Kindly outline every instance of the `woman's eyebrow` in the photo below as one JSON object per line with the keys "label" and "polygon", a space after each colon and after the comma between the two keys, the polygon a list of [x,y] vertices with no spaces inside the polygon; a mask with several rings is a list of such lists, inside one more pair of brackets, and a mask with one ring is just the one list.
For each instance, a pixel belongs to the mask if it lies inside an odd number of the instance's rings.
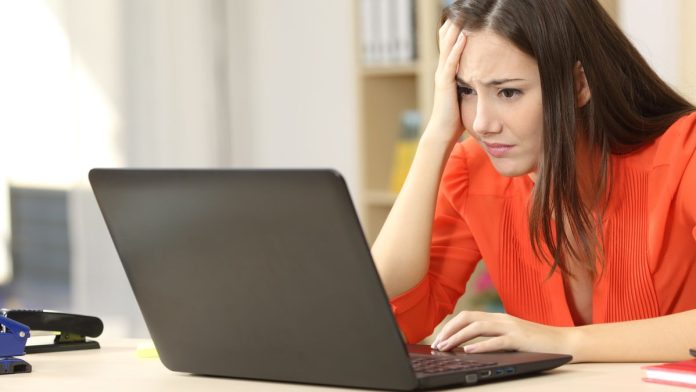
{"label": "woman's eyebrow", "polygon": [[505,83],[519,81],[525,81],[525,79],[517,78],[510,78],[506,79],[496,79],[483,83],[487,86],[497,86]]}
{"label": "woman's eyebrow", "polygon": [[[494,79],[484,83],[485,86],[498,86],[509,82],[524,81],[525,81],[525,79],[517,78],[507,78],[503,79]],[[469,83],[463,81],[459,76],[455,76],[457,84],[462,85],[469,86]]]}

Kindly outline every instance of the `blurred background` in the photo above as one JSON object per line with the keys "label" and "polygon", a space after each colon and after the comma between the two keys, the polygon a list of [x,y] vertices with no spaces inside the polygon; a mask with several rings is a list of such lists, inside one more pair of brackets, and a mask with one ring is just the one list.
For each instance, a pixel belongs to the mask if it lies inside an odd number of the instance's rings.
{"label": "blurred background", "polygon": [[[143,337],[147,332],[87,182],[87,172],[94,167],[331,167],[344,174],[371,242],[399,189],[399,159],[408,161],[408,141],[429,115],[435,54],[434,40],[441,0],[0,0],[0,308],[40,308],[86,313],[103,318],[106,335]],[[608,0],[602,2],[660,75],[692,101],[696,100],[696,30],[691,21],[696,15],[696,0]],[[390,30],[409,43],[405,51],[391,57],[371,52],[376,36],[386,38]],[[476,289],[481,292],[491,289],[483,276]],[[412,29],[400,36],[399,27],[405,22]],[[384,18],[397,12],[400,19]]]}

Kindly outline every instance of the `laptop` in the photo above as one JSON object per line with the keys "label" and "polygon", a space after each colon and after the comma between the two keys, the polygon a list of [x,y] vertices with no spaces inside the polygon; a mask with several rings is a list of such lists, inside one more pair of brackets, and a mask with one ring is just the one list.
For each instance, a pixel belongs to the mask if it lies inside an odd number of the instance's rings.
{"label": "laptop", "polygon": [[467,385],[509,378],[554,368],[573,359],[567,355],[513,352],[472,354],[433,351],[427,346],[403,343],[343,177],[333,170],[173,170],[93,169],[89,176],[92,188],[149,331],[163,364],[172,371],[215,376],[376,389],[411,390]]}

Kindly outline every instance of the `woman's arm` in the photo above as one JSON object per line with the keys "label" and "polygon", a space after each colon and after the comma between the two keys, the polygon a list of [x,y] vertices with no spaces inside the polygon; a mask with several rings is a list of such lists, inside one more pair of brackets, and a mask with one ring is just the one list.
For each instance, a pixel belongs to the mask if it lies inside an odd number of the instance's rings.
{"label": "woman's arm", "polygon": [[445,351],[460,345],[474,338],[484,336],[490,339],[464,346],[465,352],[476,353],[500,350],[513,350],[558,353],[571,354],[574,362],[657,362],[683,360],[689,358],[689,347],[696,347],[696,309],[670,315],[640,320],[573,327],[552,327],[523,320],[506,314],[464,311],[460,313],[445,326],[433,343],[433,347]]}
{"label": "woman's arm", "polygon": [[422,138],[405,182],[371,250],[377,269],[389,298],[392,298],[416,286],[424,277],[428,269],[431,235],[438,188],[445,162],[451,148],[448,144]]}
{"label": "woman's arm", "polygon": [[416,286],[426,274],[428,266],[430,241],[438,189],[445,164],[456,142],[463,132],[458,104],[455,77],[458,64],[467,39],[457,26],[447,22],[439,30],[440,46],[440,56],[435,78],[435,92],[433,114],[420,140],[417,151],[404,184],[372,248],[372,254],[378,271],[388,296],[392,298]]}

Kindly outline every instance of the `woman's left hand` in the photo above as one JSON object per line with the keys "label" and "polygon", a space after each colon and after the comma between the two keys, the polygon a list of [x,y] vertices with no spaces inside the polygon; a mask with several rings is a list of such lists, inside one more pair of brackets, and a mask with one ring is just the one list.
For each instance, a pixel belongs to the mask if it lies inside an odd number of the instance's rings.
{"label": "woman's left hand", "polygon": [[478,353],[502,350],[514,350],[553,353],[572,354],[569,347],[572,328],[548,326],[528,321],[503,313],[490,313],[474,311],[462,311],[446,324],[433,343],[432,348],[442,351],[447,351],[478,337],[489,337],[489,339],[464,346],[465,353]]}

